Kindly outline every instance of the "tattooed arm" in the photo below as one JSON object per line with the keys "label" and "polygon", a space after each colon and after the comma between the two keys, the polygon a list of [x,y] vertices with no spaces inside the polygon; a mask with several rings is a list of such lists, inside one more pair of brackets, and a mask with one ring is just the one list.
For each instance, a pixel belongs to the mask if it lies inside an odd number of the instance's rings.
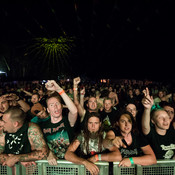
{"label": "tattooed arm", "polygon": [[31,145],[31,148],[32,152],[25,154],[13,155],[15,154],[9,154],[9,158],[2,164],[5,165],[6,165],[11,167],[15,165],[15,163],[20,162],[18,161],[22,162],[37,161],[35,160],[47,159],[48,152],[48,148],[43,136],[43,134],[40,128],[37,124],[33,123],[29,123],[28,135],[29,141]]}
{"label": "tattooed arm", "polygon": [[6,160],[8,157],[8,155],[7,154],[3,154],[3,152],[5,148],[5,135],[2,131],[0,134],[0,164],[3,164]]}
{"label": "tattooed arm", "polygon": [[26,154],[20,155],[20,160],[18,161],[25,161],[36,160],[47,159],[48,153],[48,148],[42,132],[40,128],[37,124],[33,123],[29,123],[29,127],[28,134],[29,141],[31,145],[32,152],[28,154]]}

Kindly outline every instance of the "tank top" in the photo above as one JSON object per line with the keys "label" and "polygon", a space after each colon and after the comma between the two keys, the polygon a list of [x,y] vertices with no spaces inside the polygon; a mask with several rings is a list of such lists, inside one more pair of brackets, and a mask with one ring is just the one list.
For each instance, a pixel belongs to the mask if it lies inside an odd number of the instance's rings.
{"label": "tank top", "polygon": [[27,122],[25,122],[21,128],[15,133],[6,133],[5,138],[5,149],[4,153],[7,154],[16,154],[14,155],[21,154],[25,154],[31,152],[31,147],[28,137],[28,133],[29,123]]}

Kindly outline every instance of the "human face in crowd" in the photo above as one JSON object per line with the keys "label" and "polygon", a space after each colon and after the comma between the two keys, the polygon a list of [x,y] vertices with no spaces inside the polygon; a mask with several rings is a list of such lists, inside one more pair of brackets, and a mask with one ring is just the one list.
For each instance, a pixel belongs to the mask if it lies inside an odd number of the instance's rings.
{"label": "human face in crowd", "polygon": [[88,101],[87,105],[89,109],[89,110],[95,112],[97,109],[97,101],[95,97],[90,97]]}
{"label": "human face in crowd", "polygon": [[10,115],[12,114],[6,113],[8,114],[4,114],[2,118],[2,123],[3,131],[9,133],[15,133],[16,131],[14,126],[14,122],[11,120]]}
{"label": "human face in crowd", "polygon": [[159,91],[158,93],[158,97],[161,98],[165,95],[164,94],[163,91]]}
{"label": "human face in crowd", "polygon": [[5,96],[1,96],[0,99],[0,113],[4,113],[9,107],[9,103],[8,102],[4,97]]}
{"label": "human face in crowd", "polygon": [[126,106],[126,110],[132,114],[134,118],[135,120],[136,118],[137,110],[135,105],[133,104],[129,104]]}
{"label": "human face in crowd", "polygon": [[124,135],[125,135],[130,133],[132,129],[132,121],[129,115],[127,114],[123,114],[122,116],[121,114],[119,121],[117,123],[118,127],[119,126],[121,134]]}
{"label": "human face in crowd", "polygon": [[113,90],[113,88],[111,86],[108,88],[109,92],[112,92]]}
{"label": "human face in crowd", "polygon": [[133,96],[133,90],[131,89],[128,90],[128,95],[131,96]]}
{"label": "human face in crowd", "polygon": [[163,107],[166,112],[168,113],[170,119],[170,123],[173,119],[174,117],[174,108],[169,106],[165,106]]}
{"label": "human face in crowd", "polygon": [[38,90],[38,94],[39,94],[41,98],[42,96],[43,98],[44,94],[43,90],[39,89],[41,90]]}
{"label": "human face in crowd", "polygon": [[140,95],[140,90],[139,89],[135,89],[135,93],[137,96]]}
{"label": "human face in crowd", "polygon": [[104,101],[104,108],[105,112],[111,112],[112,111],[112,107],[113,105],[111,100],[108,99]]}
{"label": "human face in crowd", "polygon": [[49,99],[48,98],[47,105],[47,110],[51,117],[55,118],[59,118],[62,117],[62,105],[58,99],[54,97],[53,97]]}
{"label": "human face in crowd", "polygon": [[48,116],[48,112],[47,114],[45,107],[43,110],[38,113],[37,114],[36,116],[41,119],[47,118]]}
{"label": "human face in crowd", "polygon": [[100,118],[98,118],[94,116],[95,117],[90,117],[88,121],[88,129],[90,133],[97,133],[99,131],[101,124],[100,120],[98,119]]}
{"label": "human face in crowd", "polygon": [[152,121],[157,129],[161,130],[165,130],[169,129],[170,124],[170,120],[169,116],[167,112],[163,110],[157,110],[156,112],[155,110],[154,117],[153,115]]}
{"label": "human face in crowd", "polygon": [[39,102],[39,100],[38,95],[34,94],[33,96],[32,94],[31,101],[34,105],[35,104]]}

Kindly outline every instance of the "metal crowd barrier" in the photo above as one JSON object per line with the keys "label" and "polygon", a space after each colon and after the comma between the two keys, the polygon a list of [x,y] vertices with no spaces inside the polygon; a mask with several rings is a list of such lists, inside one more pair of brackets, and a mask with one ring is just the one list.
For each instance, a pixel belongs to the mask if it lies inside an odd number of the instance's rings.
{"label": "metal crowd barrier", "polygon": [[[90,175],[90,172],[82,165],[78,165],[68,161],[64,160],[58,160],[58,165],[56,166],[52,166],[48,164],[47,160],[42,160],[40,161],[36,161],[37,165],[36,166],[32,165],[32,166],[25,167],[19,163],[15,165],[15,169],[5,166],[0,165],[0,175]],[[118,167],[119,162],[113,162],[113,175],[175,175],[175,160],[159,160],[158,159],[157,164],[148,166],[134,165],[130,167]],[[109,173],[109,164],[110,163],[101,161],[96,163],[100,170],[99,175],[108,175]]]}
{"label": "metal crowd barrier", "polygon": [[[7,166],[4,166],[0,165],[0,175],[90,175],[90,172],[82,165],[75,164],[71,162],[64,160],[59,160],[57,161],[58,165],[57,166],[53,166],[49,165],[47,160],[39,160],[41,161],[36,161],[37,165],[36,166],[34,165],[26,167],[25,167],[19,163],[15,165],[15,171],[14,173],[13,169]],[[96,164],[99,168],[100,172],[99,171],[99,175],[108,175],[109,167],[109,166],[108,162],[105,162],[101,161],[96,163]]]}
{"label": "metal crowd barrier", "polygon": [[133,165],[130,167],[118,167],[119,162],[114,162],[113,165],[113,175],[175,175],[175,160],[159,160],[158,159],[157,164],[146,166],[137,165]]}

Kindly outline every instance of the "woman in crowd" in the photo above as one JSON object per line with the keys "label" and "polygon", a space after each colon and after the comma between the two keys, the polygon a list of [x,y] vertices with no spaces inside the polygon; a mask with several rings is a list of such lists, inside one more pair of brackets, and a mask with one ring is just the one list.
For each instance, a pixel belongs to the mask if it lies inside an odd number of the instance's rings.
{"label": "woman in crowd", "polygon": [[151,165],[156,163],[156,158],[154,153],[152,149],[143,135],[140,134],[136,126],[135,121],[131,113],[127,111],[122,111],[117,118],[117,120],[113,129],[108,132],[104,141],[104,146],[108,148],[109,148],[114,145],[115,145],[119,148],[122,158],[122,159],[119,164],[119,166],[129,167],[132,164],[147,165]]}

